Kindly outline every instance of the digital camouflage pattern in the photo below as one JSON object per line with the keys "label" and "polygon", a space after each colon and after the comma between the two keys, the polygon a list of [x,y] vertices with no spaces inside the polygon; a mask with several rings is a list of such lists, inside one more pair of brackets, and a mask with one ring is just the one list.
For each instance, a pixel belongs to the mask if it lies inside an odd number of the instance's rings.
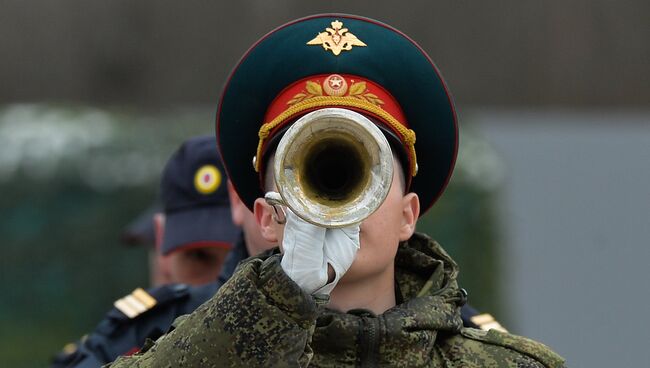
{"label": "digital camouflage pattern", "polygon": [[494,331],[486,332],[461,327],[460,306],[466,299],[456,283],[457,266],[439,245],[424,235],[415,234],[409,241],[401,244],[396,257],[396,289],[398,305],[378,316],[366,310],[354,310],[342,313],[319,306],[284,273],[280,266],[280,255],[256,257],[242,263],[234,275],[215,296],[191,314],[178,320],[173,331],[145,347],[141,353],[118,359],[111,367],[308,367],[372,367],[379,366],[402,367],[564,367],[563,359],[541,344],[521,337]]}

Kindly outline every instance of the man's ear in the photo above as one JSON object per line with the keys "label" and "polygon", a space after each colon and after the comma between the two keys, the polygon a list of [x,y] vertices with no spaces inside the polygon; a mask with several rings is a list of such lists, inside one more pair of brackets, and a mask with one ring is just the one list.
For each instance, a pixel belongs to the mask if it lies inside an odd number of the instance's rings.
{"label": "man's ear", "polygon": [[160,252],[162,245],[164,237],[165,217],[164,213],[155,213],[152,220],[154,227],[154,237],[155,243],[154,243],[156,251]]}
{"label": "man's ear", "polygon": [[402,224],[401,224],[399,237],[400,241],[405,241],[409,239],[413,234],[415,232],[417,220],[419,216],[420,208],[419,197],[414,193],[407,193],[402,199]]}
{"label": "man's ear", "polygon": [[242,226],[245,218],[245,212],[248,212],[248,209],[241,200],[234,188],[230,180],[228,180],[227,183],[228,194],[230,202],[230,207],[232,220],[234,224],[238,226]]}
{"label": "man's ear", "polygon": [[254,203],[254,216],[256,221],[259,226],[262,237],[267,241],[273,243],[278,243],[278,235],[276,232],[275,221],[273,218],[273,210],[271,206],[266,203],[265,199],[259,197]]}

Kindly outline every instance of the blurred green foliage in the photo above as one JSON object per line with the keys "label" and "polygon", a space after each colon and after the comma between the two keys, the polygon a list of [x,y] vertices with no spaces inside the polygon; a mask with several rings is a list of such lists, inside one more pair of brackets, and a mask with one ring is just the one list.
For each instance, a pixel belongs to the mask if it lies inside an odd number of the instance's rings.
{"label": "blurred green foliage", "polygon": [[42,366],[50,354],[60,347],[64,341],[80,337],[80,333],[97,323],[97,316],[110,306],[115,295],[120,295],[133,286],[146,282],[146,255],[144,249],[129,249],[119,246],[118,237],[122,227],[149,202],[152,194],[150,189],[136,188],[105,193],[98,193],[78,184],[64,180],[55,180],[37,184],[20,175],[16,179],[16,185],[2,185],[2,196],[0,200],[0,231],[3,241],[0,264],[2,284],[0,304],[0,341],[9,342],[0,345],[0,355],[4,361],[3,366]]}
{"label": "blurred green foliage", "polygon": [[[195,108],[143,111],[38,105],[12,105],[0,110],[0,307],[0,367],[42,367],[64,345],[92,329],[116,299],[147,283],[146,249],[121,246],[119,236],[124,227],[156,199],[160,171],[166,160],[184,139],[201,134],[212,134],[214,130],[212,109]],[[428,214],[421,219],[418,229],[431,235],[445,247],[461,266],[461,285],[469,291],[471,304],[498,315],[500,308],[497,264],[499,253],[493,191],[498,187],[502,170],[498,159],[486,144],[469,130],[463,136],[456,172],[447,192]]]}
{"label": "blurred green foliage", "polygon": [[418,224],[418,230],[428,234],[443,246],[460,266],[459,284],[468,291],[468,303],[480,311],[490,313],[499,317],[502,306],[498,282],[500,275],[499,250],[497,224],[493,196],[463,185],[451,185],[445,194],[427,214],[421,218]]}

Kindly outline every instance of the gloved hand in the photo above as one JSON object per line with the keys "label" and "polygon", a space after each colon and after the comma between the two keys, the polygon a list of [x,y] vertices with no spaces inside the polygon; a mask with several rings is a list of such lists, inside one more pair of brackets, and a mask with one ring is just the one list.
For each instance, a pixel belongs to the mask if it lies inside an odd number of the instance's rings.
{"label": "gloved hand", "polygon": [[[359,235],[359,225],[338,229],[332,229],[315,226],[303,220],[289,210],[286,210],[286,222],[282,244],[283,250],[283,257],[281,263],[283,269],[291,279],[295,281],[303,290],[310,294],[324,294],[329,295],[340,279],[351,265],[360,246]],[[335,273],[334,280],[328,284],[328,263],[332,267]]]}

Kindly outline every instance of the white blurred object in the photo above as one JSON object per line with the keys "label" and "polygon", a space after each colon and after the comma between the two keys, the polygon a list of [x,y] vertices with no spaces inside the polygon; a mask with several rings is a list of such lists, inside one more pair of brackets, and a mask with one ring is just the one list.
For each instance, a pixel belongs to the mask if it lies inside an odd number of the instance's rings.
{"label": "white blurred object", "polygon": [[[284,230],[284,236],[282,244],[284,254],[281,263],[283,269],[291,279],[295,281],[307,294],[322,294],[329,295],[340,279],[350,267],[360,246],[358,225],[344,228],[333,229],[315,226],[301,219],[289,210],[286,210],[286,224]],[[335,277],[333,281],[328,284],[328,263],[334,269]]]}
{"label": "white blurred object", "polygon": [[0,116],[0,181],[9,179],[19,167],[23,167],[28,175],[37,179],[50,177],[57,169],[62,160],[67,158],[85,154],[89,149],[104,145],[112,139],[114,134],[113,124],[108,115],[101,111],[93,109],[86,109],[79,111],[49,108],[37,105],[15,105],[4,110]]}

